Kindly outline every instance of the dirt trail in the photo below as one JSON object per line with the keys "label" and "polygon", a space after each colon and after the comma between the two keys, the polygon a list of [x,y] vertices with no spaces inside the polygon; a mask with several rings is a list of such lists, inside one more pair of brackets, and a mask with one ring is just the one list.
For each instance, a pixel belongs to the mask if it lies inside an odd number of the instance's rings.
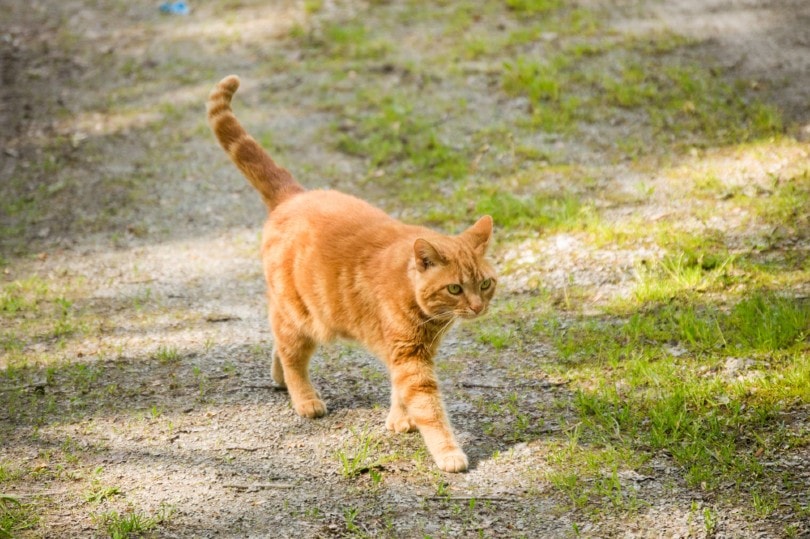
{"label": "dirt trail", "polygon": [[[620,478],[645,506],[628,518],[609,516],[591,521],[561,505],[561,496],[539,478],[547,465],[549,448],[487,434],[473,404],[515,387],[508,372],[493,372],[481,358],[492,351],[463,331],[454,332],[441,349],[449,366],[442,374],[448,408],[473,467],[466,475],[435,473],[418,437],[384,434],[388,390],[384,369],[361,349],[344,343],[321,350],[313,376],[331,410],[324,420],[302,421],[289,407],[287,394],[273,389],[267,361],[272,339],[267,327],[257,243],[264,210],[257,196],[232,168],[205,128],[204,97],[217,78],[232,71],[242,74],[241,106],[261,109],[269,94],[280,96],[274,116],[246,118],[249,130],[261,129],[305,184],[364,191],[344,178],[363,175],[360,164],[330,148],[318,147],[319,132],[335,119],[330,113],[307,110],[311,95],[296,95],[297,79],[319,73],[294,71],[299,51],[285,51],[287,64],[267,77],[268,48],[308,18],[302,2],[245,3],[239,16],[251,20],[237,30],[227,23],[227,8],[196,1],[188,18],[163,16],[152,3],[74,1],[57,3],[0,1],[0,197],[24,200],[0,220],[9,231],[20,221],[35,224],[2,237],[5,282],[37,275],[55,289],[64,288],[93,335],[56,348],[56,341],[39,343],[40,352],[67,358],[26,391],[43,391],[62,414],[18,426],[0,445],[0,461],[13,460],[39,470],[39,480],[13,494],[46,505],[40,525],[21,536],[80,537],[102,534],[96,514],[113,509],[168,517],[150,533],[162,537],[330,537],[334,536],[449,537],[706,537],[699,510],[704,494],[686,486],[678,470],[663,456],[650,463],[650,477],[629,473]],[[611,24],[623,31],[663,28],[704,40],[698,51],[732,67],[741,77],[767,81],[767,93],[803,137],[810,133],[810,4],[802,0],[645,2]],[[533,276],[562,292],[570,276],[614,292],[628,285],[636,261],[657,255],[647,251],[578,254],[576,240],[562,236],[501,249],[499,259],[507,262],[531,249]],[[775,523],[751,521],[732,506],[717,516],[724,537],[777,537]],[[571,401],[565,382],[538,376],[525,382],[526,408]],[[91,507],[83,495],[91,479],[121,491]],[[337,172],[333,178],[314,177],[306,163],[328,159]],[[358,460],[350,478],[342,475],[366,443],[381,462]],[[67,481],[67,455],[81,455],[82,476]],[[341,13],[368,8],[357,3],[325,2],[323,9]],[[552,418],[532,437],[565,436]],[[518,294],[528,274],[518,272],[504,288]],[[542,343],[520,354],[541,356],[550,353]],[[632,212],[655,214],[658,208],[633,206]],[[224,46],[215,43],[224,33],[231,40]],[[540,263],[555,255],[560,264]]]}

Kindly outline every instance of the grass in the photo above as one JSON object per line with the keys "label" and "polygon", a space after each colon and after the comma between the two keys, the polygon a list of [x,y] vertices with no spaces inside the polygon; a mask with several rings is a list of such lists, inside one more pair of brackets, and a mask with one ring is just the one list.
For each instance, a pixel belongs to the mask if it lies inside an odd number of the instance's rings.
{"label": "grass", "polygon": [[39,519],[37,515],[36,510],[32,504],[24,503],[12,496],[5,495],[0,492],[0,539],[11,539],[21,532],[35,527]]}
{"label": "grass", "polygon": [[369,174],[374,176],[374,183],[406,182],[428,195],[433,191],[432,186],[444,180],[459,180],[469,171],[469,157],[443,140],[434,117],[417,112],[415,103],[401,95],[386,95],[380,99],[368,94],[365,98],[368,108],[355,116],[350,116],[334,127],[338,134],[335,148],[347,154],[364,158],[368,163]]}
{"label": "grass", "polygon": [[[711,489],[728,480],[744,490],[768,480],[768,473],[755,455],[757,444],[766,451],[776,451],[774,443],[780,436],[778,418],[784,411],[808,401],[807,377],[810,372],[810,357],[807,353],[807,330],[810,325],[810,303],[768,292],[759,292],[725,310],[709,306],[700,308],[688,301],[633,315],[620,323],[593,323],[577,325],[557,340],[562,359],[574,368],[570,373],[584,382],[573,403],[589,433],[603,443],[616,443],[636,449],[666,450],[683,468],[686,482],[695,487]],[[734,370],[739,358],[753,357],[747,368]],[[752,439],[752,432],[759,432],[759,440]]]}
{"label": "grass", "polygon": [[532,107],[530,125],[551,132],[575,132],[579,122],[615,117],[628,110],[640,112],[644,127],[649,128],[656,140],[668,147],[684,148],[693,145],[719,144],[751,140],[781,133],[783,128],[778,111],[757,101],[749,102],[744,98],[745,86],[730,84],[714,72],[693,64],[683,64],[681,55],[670,54],[690,45],[666,34],[648,36],[652,43],[630,37],[616,40],[606,36],[588,45],[577,44],[537,61],[535,55],[520,56],[503,65],[502,86],[505,93],[527,97]]}
{"label": "grass", "polygon": [[121,490],[117,487],[105,486],[95,481],[85,493],[84,496],[85,501],[92,503],[99,503],[121,494]]}
{"label": "grass", "polygon": [[163,505],[156,514],[148,514],[131,507],[122,512],[112,510],[95,515],[95,520],[110,539],[124,539],[141,536],[155,530],[160,525],[169,521],[174,511],[171,507]]}
{"label": "grass", "polygon": [[354,433],[353,439],[342,448],[336,451],[335,455],[339,463],[341,475],[346,478],[352,478],[369,471],[379,464],[379,459],[375,457],[380,442],[374,438],[370,433]]}

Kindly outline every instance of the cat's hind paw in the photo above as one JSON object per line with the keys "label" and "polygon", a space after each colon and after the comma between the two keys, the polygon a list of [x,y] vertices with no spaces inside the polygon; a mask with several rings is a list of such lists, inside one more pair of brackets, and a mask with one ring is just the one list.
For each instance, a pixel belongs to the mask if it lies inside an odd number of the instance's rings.
{"label": "cat's hind paw", "polygon": [[310,399],[295,404],[295,410],[300,416],[313,419],[324,416],[327,412],[327,408],[324,402],[318,399]]}
{"label": "cat's hind paw", "polygon": [[465,472],[468,468],[468,460],[465,454],[459,450],[456,451],[437,456],[436,461],[439,468],[443,471],[452,473]]}

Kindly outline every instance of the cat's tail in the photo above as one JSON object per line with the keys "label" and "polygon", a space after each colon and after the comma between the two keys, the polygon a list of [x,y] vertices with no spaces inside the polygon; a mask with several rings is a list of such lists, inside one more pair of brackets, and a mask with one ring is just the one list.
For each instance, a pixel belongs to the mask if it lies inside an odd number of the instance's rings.
{"label": "cat's tail", "polygon": [[231,159],[262,197],[269,211],[288,198],[305,190],[286,169],[277,165],[256,140],[247,133],[234,114],[231,107],[231,99],[241,83],[239,78],[233,74],[221,80],[211,92],[208,99],[207,110],[209,124],[220,144]]}

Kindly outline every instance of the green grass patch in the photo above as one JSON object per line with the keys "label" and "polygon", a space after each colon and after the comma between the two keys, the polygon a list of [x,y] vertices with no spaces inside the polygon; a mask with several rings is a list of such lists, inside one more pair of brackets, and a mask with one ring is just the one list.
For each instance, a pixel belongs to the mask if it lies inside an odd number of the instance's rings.
{"label": "green grass patch", "polygon": [[122,512],[114,510],[94,515],[95,520],[110,539],[125,539],[140,536],[154,531],[162,524],[168,521],[173,513],[173,509],[168,506],[162,506],[156,514],[148,514],[131,507]]}
{"label": "green grass patch", "polygon": [[517,54],[515,58],[504,63],[501,80],[502,89],[509,95],[528,97],[531,107],[530,126],[552,132],[574,133],[580,123],[618,118],[626,111],[637,111],[643,120],[638,127],[650,130],[658,143],[677,149],[698,145],[737,143],[775,135],[782,132],[783,126],[779,111],[752,96],[745,84],[726,80],[717,70],[684,60],[682,54],[672,54],[691,44],[668,34],[619,38],[606,34],[587,44],[577,43],[563,46],[562,50],[548,50],[546,54]]}
{"label": "green grass patch", "polygon": [[529,228],[564,228],[579,222],[586,208],[578,197],[570,196],[551,196],[538,194],[519,197],[508,192],[495,189],[488,189],[475,196],[475,210],[478,215],[489,214],[499,226],[510,229]]}
{"label": "green grass patch", "polygon": [[355,432],[351,441],[347,443],[340,449],[334,453],[340,465],[340,471],[343,476],[347,478],[352,478],[371,470],[380,465],[379,459],[375,456],[378,452],[380,441],[376,439],[369,432],[357,433]]}
{"label": "green grass patch", "polygon": [[683,469],[688,485],[711,490],[728,481],[740,489],[752,492],[774,479],[757,455],[783,452],[785,435],[778,419],[784,411],[810,403],[810,358],[807,333],[810,328],[810,301],[763,291],[755,292],[728,307],[681,300],[637,313],[623,319],[581,321],[560,334],[551,327],[562,362],[568,366],[568,375],[579,381],[574,404],[585,428],[582,436],[601,444],[614,444],[644,452],[666,451]]}
{"label": "green grass patch", "polygon": [[413,103],[402,97],[388,95],[378,100],[371,99],[369,108],[335,129],[346,131],[337,138],[337,150],[367,159],[371,169],[388,168],[403,175],[426,176],[433,181],[446,178],[458,178],[468,171],[468,164],[465,156],[441,140],[433,118],[417,111]]}
{"label": "green grass patch", "polygon": [[588,443],[581,439],[582,434],[580,425],[576,425],[566,431],[566,441],[550,443],[548,460],[549,470],[542,473],[543,477],[557,489],[566,495],[572,505],[578,508],[584,508],[595,505],[609,507],[616,511],[629,511],[638,510],[642,504],[630,482],[620,480],[619,471],[633,471],[645,463],[646,457],[641,453],[637,453],[628,448],[611,444]]}
{"label": "green grass patch", "polygon": [[[0,319],[3,323],[0,332],[0,365],[9,365],[27,361],[23,352],[26,346],[36,343],[55,343],[59,350],[74,338],[88,333],[95,319],[76,306],[71,298],[79,293],[81,286],[79,282],[70,279],[61,281],[47,280],[34,276],[4,284],[0,289]],[[54,359],[46,354],[40,354],[38,361],[44,363]]]}
{"label": "green grass patch", "polygon": [[384,58],[393,48],[393,44],[378,31],[373,31],[359,19],[340,21],[330,21],[315,31],[305,32],[300,28],[292,33],[292,37],[297,39],[305,53],[317,60],[340,62],[345,66],[345,62],[364,62]]}
{"label": "green grass patch", "polygon": [[529,15],[544,14],[558,9],[565,4],[561,0],[505,0],[505,4],[508,9],[519,15]]}
{"label": "green grass patch", "polygon": [[0,539],[11,539],[18,536],[21,532],[35,528],[39,520],[35,507],[31,504],[25,503],[14,497],[6,495],[0,492]]}

